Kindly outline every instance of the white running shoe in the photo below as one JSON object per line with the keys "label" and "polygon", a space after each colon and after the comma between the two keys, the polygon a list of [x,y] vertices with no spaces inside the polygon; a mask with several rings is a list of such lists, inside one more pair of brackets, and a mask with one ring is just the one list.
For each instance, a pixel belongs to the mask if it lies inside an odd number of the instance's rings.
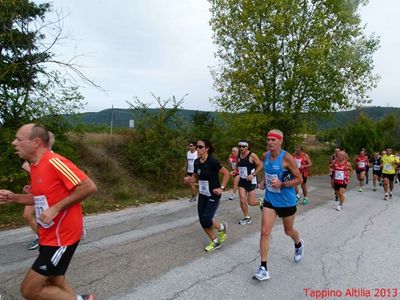
{"label": "white running shoe", "polygon": [[296,262],[296,263],[302,260],[304,256],[304,242],[301,238],[300,242],[301,240],[301,247],[299,248],[295,248],[294,258],[294,262]]}
{"label": "white running shoe", "polygon": [[258,279],[256,280],[263,281],[269,279],[270,277],[268,270],[267,270],[262,266],[260,266],[257,272],[254,276],[253,278]]}

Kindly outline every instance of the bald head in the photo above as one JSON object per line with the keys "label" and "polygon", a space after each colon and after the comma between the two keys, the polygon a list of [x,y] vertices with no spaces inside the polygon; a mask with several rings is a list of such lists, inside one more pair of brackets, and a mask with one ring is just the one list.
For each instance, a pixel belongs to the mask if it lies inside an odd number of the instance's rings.
{"label": "bald head", "polygon": [[33,162],[37,161],[41,156],[48,148],[50,140],[50,135],[48,130],[44,127],[42,125],[30,123],[24,125],[17,131],[15,140],[12,143],[15,149],[17,154],[23,159]]}

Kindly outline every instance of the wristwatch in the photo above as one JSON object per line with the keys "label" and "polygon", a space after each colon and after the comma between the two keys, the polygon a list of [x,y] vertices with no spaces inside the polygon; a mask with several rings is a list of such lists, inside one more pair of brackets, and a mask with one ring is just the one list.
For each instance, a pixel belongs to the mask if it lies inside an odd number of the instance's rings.
{"label": "wristwatch", "polygon": [[220,186],[221,189],[224,190],[225,190],[225,187],[224,186]]}

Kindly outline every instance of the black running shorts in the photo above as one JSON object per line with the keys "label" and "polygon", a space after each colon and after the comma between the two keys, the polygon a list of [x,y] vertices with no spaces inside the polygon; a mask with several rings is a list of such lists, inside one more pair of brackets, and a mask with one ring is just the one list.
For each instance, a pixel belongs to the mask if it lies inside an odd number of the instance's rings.
{"label": "black running shorts", "polygon": [[64,275],[67,270],[73,255],[79,243],[79,241],[74,244],[69,246],[59,246],[61,247],[53,246],[39,246],[39,255],[33,264],[32,269],[36,272],[44,276],[57,276]]}
{"label": "black running shorts", "polygon": [[282,218],[291,216],[295,214],[297,210],[297,208],[296,206],[284,207],[274,207],[270,202],[264,201],[263,203],[263,207],[269,208],[275,210],[278,216]]}

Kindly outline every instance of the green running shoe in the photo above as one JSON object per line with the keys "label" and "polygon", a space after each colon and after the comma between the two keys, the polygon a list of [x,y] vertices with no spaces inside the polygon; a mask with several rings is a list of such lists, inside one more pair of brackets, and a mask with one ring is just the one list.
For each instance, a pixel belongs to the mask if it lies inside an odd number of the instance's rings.
{"label": "green running shoe", "polygon": [[221,243],[219,242],[210,241],[210,243],[204,248],[206,252],[211,252],[221,247]]}

